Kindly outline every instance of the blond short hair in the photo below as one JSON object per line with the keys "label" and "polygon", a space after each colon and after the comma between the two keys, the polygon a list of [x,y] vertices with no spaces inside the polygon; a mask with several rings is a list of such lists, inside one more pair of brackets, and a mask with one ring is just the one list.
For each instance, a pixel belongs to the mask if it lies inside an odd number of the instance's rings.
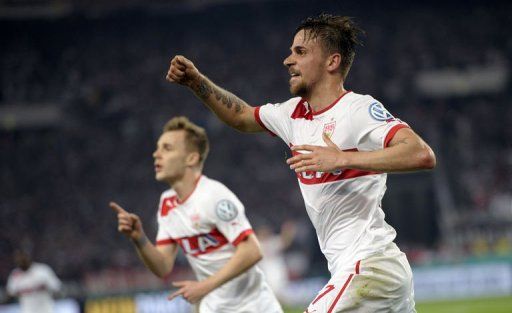
{"label": "blond short hair", "polygon": [[163,132],[182,130],[186,132],[185,140],[188,149],[194,151],[198,152],[200,156],[200,164],[203,165],[207,157],[209,150],[209,141],[205,129],[197,125],[190,121],[187,117],[183,116],[179,116],[171,119],[167,122],[163,128]]}

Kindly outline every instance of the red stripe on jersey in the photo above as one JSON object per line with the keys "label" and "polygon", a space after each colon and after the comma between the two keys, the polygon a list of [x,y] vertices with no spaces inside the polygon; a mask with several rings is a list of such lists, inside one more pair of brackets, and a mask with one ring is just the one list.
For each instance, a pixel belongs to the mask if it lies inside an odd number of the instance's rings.
{"label": "red stripe on jersey", "polygon": [[158,240],[156,241],[156,245],[163,245],[172,244],[176,242],[174,239],[170,238],[168,239]]}
{"label": "red stripe on jersey", "polygon": [[47,286],[45,284],[41,284],[34,287],[31,287],[22,289],[17,292],[19,296],[30,294],[36,292],[44,291],[47,290]]}
{"label": "red stripe on jersey", "polygon": [[334,301],[330,307],[327,313],[332,313],[337,303],[341,297],[348,285],[352,279],[354,275],[355,274],[350,274],[350,275],[346,281],[342,288],[336,297]]}
{"label": "red stripe on jersey", "polygon": [[[321,172],[308,171],[296,174],[300,182],[307,185],[319,184],[331,182],[358,177],[370,175],[382,174],[378,172],[358,170],[359,169],[346,169],[327,173]],[[359,151],[355,148],[352,149],[347,149],[342,151],[348,152]],[[296,151],[291,150],[293,156],[300,154]]]}
{"label": "red stripe on jersey", "polygon": [[211,233],[199,234],[194,236],[178,238],[174,239],[180,246],[185,253],[193,256],[197,256],[209,253],[223,246],[229,242],[224,235],[216,228],[209,232]]}
{"label": "red stripe on jersey", "polygon": [[262,121],[260,117],[260,112],[259,112],[261,107],[256,107],[254,111],[254,117],[257,122],[259,125],[273,136],[276,136],[276,134],[275,134],[266,127]]}
{"label": "red stripe on jersey", "polygon": [[253,229],[248,229],[239,234],[239,235],[232,243],[233,246],[237,246],[240,242],[244,240],[250,235],[254,233]]}
{"label": "red stripe on jersey", "polygon": [[361,260],[357,261],[355,269],[355,274],[359,274],[360,270],[360,264]]}
{"label": "red stripe on jersey", "polygon": [[393,138],[397,132],[399,130],[403,128],[409,128],[409,126],[405,124],[397,124],[390,129],[387,134],[384,141],[384,147],[388,147],[389,143]]}
{"label": "red stripe on jersey", "polygon": [[315,112],[311,109],[313,115],[318,115],[327,111],[336,105],[339,101],[340,100],[347,94],[351,92],[352,91],[346,91],[338,98],[332,103],[327,107],[319,111]]}

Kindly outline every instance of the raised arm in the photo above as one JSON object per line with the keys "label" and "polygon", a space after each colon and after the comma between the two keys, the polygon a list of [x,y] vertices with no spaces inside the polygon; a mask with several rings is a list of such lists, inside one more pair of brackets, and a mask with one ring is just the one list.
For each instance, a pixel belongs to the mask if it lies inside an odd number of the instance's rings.
{"label": "raised arm", "polygon": [[243,273],[260,261],[262,257],[260,246],[255,235],[251,234],[244,240],[239,243],[236,247],[236,251],[229,261],[217,272],[203,281],[179,281],[172,284],[180,289],[169,296],[169,300],[177,296],[182,295],[185,299],[191,303],[196,303],[207,294],[220,286]]}
{"label": "raised arm", "polygon": [[163,278],[172,271],[177,253],[177,248],[176,244],[171,244],[163,246],[156,246],[152,244],[145,234],[142,225],[140,218],[136,215],[128,212],[116,203],[112,202],[109,205],[113,211],[117,213],[118,223],[118,231],[122,233],[132,241],[139,257],[147,268],[157,276]]}
{"label": "raised arm", "polygon": [[413,131],[408,128],[401,128],[395,135],[386,148],[379,150],[368,152],[346,152],[342,151],[324,134],[323,138],[327,146],[298,145],[291,148],[298,151],[306,151],[310,153],[302,153],[287,160],[291,168],[297,172],[312,171],[318,171],[325,172],[334,171],[338,169],[356,169],[368,171],[385,172],[403,172],[430,169],[434,168],[436,164],[436,160],[435,155],[431,148]]}
{"label": "raised arm", "polygon": [[216,85],[198,70],[192,62],[184,57],[179,55],[172,58],[166,78],[169,82],[176,83],[189,87],[199,99],[223,121],[228,125],[242,132],[260,132],[265,130],[256,122],[254,115],[255,108],[249,105],[235,95],[227,91]]}

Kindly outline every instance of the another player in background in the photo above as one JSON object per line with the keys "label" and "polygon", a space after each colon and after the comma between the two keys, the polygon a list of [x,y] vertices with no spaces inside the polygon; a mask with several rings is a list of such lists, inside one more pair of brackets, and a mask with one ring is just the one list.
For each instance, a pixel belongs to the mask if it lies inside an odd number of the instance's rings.
{"label": "another player in background", "polygon": [[209,144],[205,130],[194,124],[184,117],[175,117],[167,123],[158,141],[156,150],[153,154],[156,180],[169,184],[170,189],[162,193],[158,211],[158,223],[159,227],[155,246],[150,242],[143,231],[142,223],[138,216],[128,212],[115,203],[109,205],[118,215],[118,230],[131,239],[139,256],[146,266],[156,275],[163,278],[172,272],[177,253],[177,246],[181,247],[197,277],[198,281],[179,281],[172,284],[179,289],[169,296],[169,300],[179,295],[195,305],[200,313],[237,312],[258,312],[281,313],[282,309],[256,264],[262,257],[259,244],[245,215],[243,205],[231,191],[221,183],[202,175],[203,166],[209,150]]}
{"label": "another player in background", "polygon": [[13,270],[8,279],[7,286],[7,291],[8,295],[19,299],[22,313],[54,313],[54,301],[53,296],[61,289],[61,282],[51,268],[45,264],[34,262],[28,252],[21,250],[16,250],[14,254],[14,260],[17,268]]}
{"label": "another player in background", "polygon": [[264,224],[256,229],[256,234],[259,240],[263,254],[263,258],[259,264],[265,275],[269,284],[281,303],[286,304],[287,302],[287,289],[289,282],[288,269],[285,258],[285,250],[289,248],[293,242],[296,232],[296,225],[294,221],[289,220],[284,222],[279,233],[275,234],[272,229],[268,224]]}
{"label": "another player in background", "polygon": [[182,56],[173,57],[166,80],[187,86],[225,123],[243,132],[260,132],[266,130],[279,137],[291,148],[293,156],[286,161],[296,173],[308,214],[316,230],[321,250],[327,258],[331,279],[310,304],[306,312],[415,312],[412,273],[406,257],[393,242],[396,236],[395,230],[385,222],[381,203],[386,187],[386,173],[432,169],[436,162],[434,152],[408,125],[391,115],[379,101],[370,96],[348,91],[343,86],[354,58],[360,30],[349,17],[323,14],[304,20],[295,31],[290,55],[283,61],[290,74],[290,91],[295,97],[285,102],[254,107],[213,83],[197,69],[191,61]]}

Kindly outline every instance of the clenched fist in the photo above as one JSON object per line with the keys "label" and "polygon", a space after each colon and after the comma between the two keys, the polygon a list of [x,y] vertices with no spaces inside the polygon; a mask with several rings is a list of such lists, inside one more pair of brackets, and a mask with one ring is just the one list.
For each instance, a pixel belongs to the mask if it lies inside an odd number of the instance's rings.
{"label": "clenched fist", "polygon": [[166,80],[173,83],[176,83],[190,87],[193,83],[197,81],[201,74],[191,61],[180,55],[176,55],[171,61],[169,69],[166,76]]}

